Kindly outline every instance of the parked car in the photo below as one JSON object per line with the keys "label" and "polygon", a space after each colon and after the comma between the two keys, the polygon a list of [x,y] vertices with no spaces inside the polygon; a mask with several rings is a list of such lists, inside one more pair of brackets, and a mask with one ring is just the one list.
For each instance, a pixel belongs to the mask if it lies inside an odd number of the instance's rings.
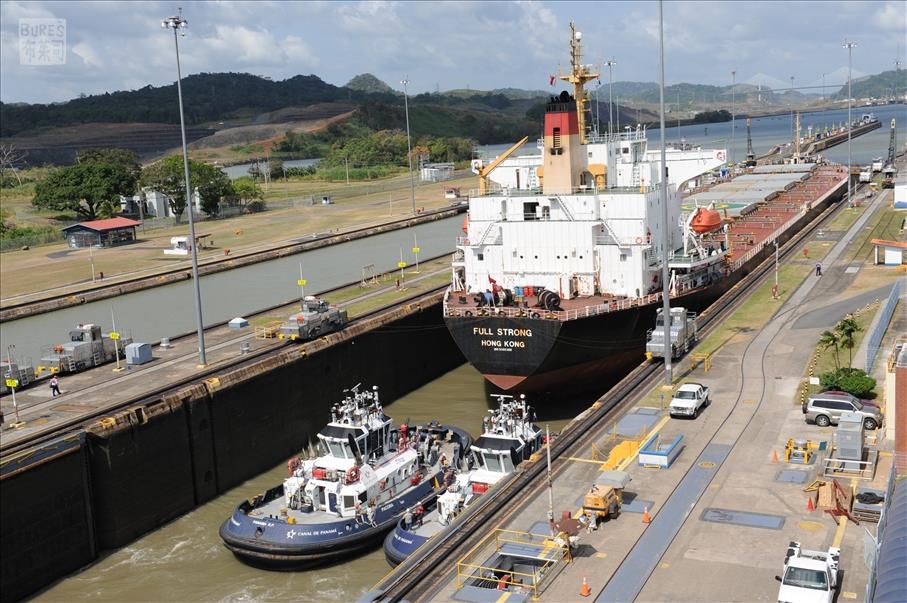
{"label": "parked car", "polygon": [[701,410],[710,404],[708,387],[698,383],[688,383],[680,386],[673,396],[669,406],[669,413],[671,417],[691,417],[695,419]]}
{"label": "parked car", "polygon": [[831,424],[836,426],[842,413],[849,412],[854,412],[864,417],[863,422],[864,429],[873,430],[882,425],[882,415],[879,407],[865,400],[861,400],[848,393],[839,391],[828,391],[809,397],[803,411],[807,423],[813,422],[820,427],[825,427]]}

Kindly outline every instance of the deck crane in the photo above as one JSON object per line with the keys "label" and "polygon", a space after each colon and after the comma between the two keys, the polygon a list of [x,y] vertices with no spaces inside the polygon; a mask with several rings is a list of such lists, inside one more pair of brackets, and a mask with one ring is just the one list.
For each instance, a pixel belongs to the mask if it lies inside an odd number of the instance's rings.
{"label": "deck crane", "polygon": [[756,163],[755,155],[752,144],[751,129],[751,119],[747,118],[746,122],[747,136],[747,149],[746,160],[745,167],[754,167]]}
{"label": "deck crane", "polygon": [[479,176],[479,194],[482,195],[486,194],[488,185],[488,177],[490,173],[519,148],[528,141],[529,137],[525,136],[520,140],[501,154],[487,166],[483,166],[481,160],[477,159],[472,161],[472,171]]}

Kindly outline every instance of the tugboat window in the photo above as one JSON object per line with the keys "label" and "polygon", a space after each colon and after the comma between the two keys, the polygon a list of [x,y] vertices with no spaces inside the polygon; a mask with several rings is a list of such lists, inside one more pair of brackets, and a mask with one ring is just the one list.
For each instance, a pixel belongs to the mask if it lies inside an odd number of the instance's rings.
{"label": "tugboat window", "polygon": [[343,497],[343,507],[348,509],[355,507],[355,496],[345,495]]}
{"label": "tugboat window", "polygon": [[527,202],[523,204],[523,217],[524,221],[535,221],[539,219],[536,213],[539,203],[537,202]]}

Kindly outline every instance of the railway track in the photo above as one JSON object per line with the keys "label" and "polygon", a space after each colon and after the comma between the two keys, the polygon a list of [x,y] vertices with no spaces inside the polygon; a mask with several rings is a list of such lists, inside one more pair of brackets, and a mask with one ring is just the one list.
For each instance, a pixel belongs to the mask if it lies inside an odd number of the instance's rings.
{"label": "railway track", "polygon": [[[543,479],[546,463],[537,461],[519,470],[499,486],[494,497],[484,497],[468,508],[461,523],[439,535],[435,545],[421,554],[417,553],[385,578],[365,599],[395,602],[405,600],[415,601],[429,598],[434,590],[446,583],[448,576],[455,566],[450,560],[456,552],[470,549],[478,544],[488,533],[481,528],[486,524],[499,525],[518,513],[546,487],[547,480]],[[661,374],[660,365],[646,362],[638,366],[569,426],[551,445],[552,462],[563,457],[578,456],[607,430],[621,411],[630,409],[642,393],[654,386]],[[770,256],[699,316],[699,332],[706,336],[747,299],[747,295],[773,274],[774,260]],[[779,258],[791,258],[800,244],[829,221],[845,205],[834,203],[779,248]],[[552,468],[552,478],[567,469],[568,463],[559,462]],[[509,502],[524,501],[508,508]]]}
{"label": "railway track", "polygon": [[[190,376],[171,382],[109,406],[85,413],[61,423],[56,423],[12,442],[0,442],[0,453],[5,457],[55,438],[66,436],[86,426],[101,417],[115,413],[125,408],[150,401],[175,391],[192,383],[200,382],[226,370],[233,369],[248,365],[263,357],[290,346],[301,345],[288,340],[276,340],[273,344],[251,352],[232,363],[220,364],[202,370]],[[444,284],[394,301],[367,312],[350,320],[344,330],[358,325],[379,314],[395,307],[409,303],[444,290],[448,286]],[[291,300],[266,308],[255,314],[262,315],[294,303],[299,300]],[[220,345],[234,344],[248,338],[248,334],[224,341]],[[371,292],[344,302],[342,305],[349,305],[373,295]],[[351,283],[322,292],[318,295],[327,295],[358,283]],[[175,336],[172,341],[195,336],[195,331]],[[96,385],[103,386],[114,385],[116,378]],[[207,327],[208,329],[223,326],[227,322],[223,322]],[[426,261],[425,263],[448,256],[444,254]],[[195,357],[194,353],[185,357]]]}

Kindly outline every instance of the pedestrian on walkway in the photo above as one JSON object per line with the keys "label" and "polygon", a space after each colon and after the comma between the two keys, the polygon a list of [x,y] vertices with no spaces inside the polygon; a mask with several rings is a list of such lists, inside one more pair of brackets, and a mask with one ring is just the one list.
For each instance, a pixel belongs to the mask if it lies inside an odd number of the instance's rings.
{"label": "pedestrian on walkway", "polygon": [[50,387],[53,398],[61,394],[59,387],[59,382],[55,374],[50,381]]}
{"label": "pedestrian on walkway", "polygon": [[820,262],[817,262],[815,266],[815,275],[818,277],[822,276],[822,267]]}

